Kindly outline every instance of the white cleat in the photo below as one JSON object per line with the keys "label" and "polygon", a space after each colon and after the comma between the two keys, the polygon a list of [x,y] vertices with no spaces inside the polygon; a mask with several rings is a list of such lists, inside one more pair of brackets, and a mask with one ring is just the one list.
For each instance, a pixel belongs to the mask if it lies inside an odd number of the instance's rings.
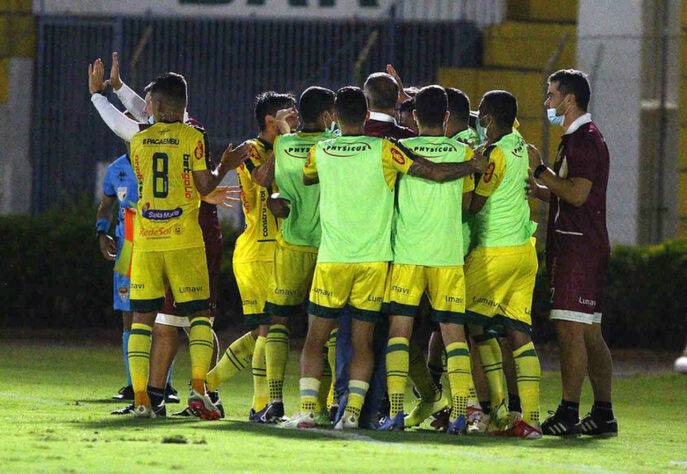
{"label": "white cleat", "polygon": [[138,405],[134,410],[132,415],[136,418],[155,418],[156,416],[155,412],[153,411],[151,407],[143,405]]}
{"label": "white cleat", "polygon": [[478,405],[473,406],[468,406],[467,411],[467,433],[479,433],[483,434],[486,432],[488,424],[488,417],[484,413],[480,406]]}
{"label": "white cleat", "polygon": [[674,364],[675,369],[678,373],[687,374],[687,353],[677,359]]}
{"label": "white cleat", "polygon": [[204,420],[217,420],[221,418],[221,414],[219,410],[210,399],[207,394],[202,394],[191,388],[188,400],[188,407],[192,413]]}
{"label": "white cleat", "polygon": [[289,429],[310,429],[316,427],[316,421],[314,412],[310,411],[311,412],[299,412],[297,413],[287,420],[278,425],[280,428]]}
{"label": "white cleat", "polygon": [[359,419],[354,415],[349,414],[345,412],[342,417],[336,424],[333,428],[337,430],[352,429],[359,429]]}

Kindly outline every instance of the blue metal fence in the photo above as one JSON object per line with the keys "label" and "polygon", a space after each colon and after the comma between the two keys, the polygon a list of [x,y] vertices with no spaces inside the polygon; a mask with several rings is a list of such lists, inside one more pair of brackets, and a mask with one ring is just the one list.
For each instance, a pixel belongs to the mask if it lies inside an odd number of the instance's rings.
{"label": "blue metal fence", "polygon": [[[122,152],[124,147],[106,128],[90,103],[87,91],[87,64],[100,56],[109,70],[111,51],[120,51],[123,79],[139,91],[158,74],[170,70],[184,74],[189,84],[189,113],[205,124],[216,151],[230,141],[237,142],[257,134],[252,112],[253,97],[263,90],[291,91],[298,94],[307,86],[317,84],[332,88],[358,82],[371,72],[383,70],[387,63],[393,63],[407,85],[431,83],[439,66],[474,66],[480,58],[480,33],[471,22],[449,21],[428,23],[396,20],[392,18],[370,21],[261,20],[250,19],[230,20],[116,17],[104,19],[65,17],[38,17],[38,51],[36,65],[33,135],[34,192],[33,211],[39,212],[53,205],[61,205],[93,189],[96,163]],[[135,50],[140,53],[136,65],[132,63]],[[360,63],[359,75],[354,73],[356,61]],[[368,54],[360,56],[367,45]]]}

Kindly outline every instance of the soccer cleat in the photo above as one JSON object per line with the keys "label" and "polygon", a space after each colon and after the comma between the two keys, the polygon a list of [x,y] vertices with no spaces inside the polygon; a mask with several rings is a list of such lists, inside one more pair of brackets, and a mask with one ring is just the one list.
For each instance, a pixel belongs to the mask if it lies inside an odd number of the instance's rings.
{"label": "soccer cleat", "polygon": [[427,402],[420,399],[416,404],[412,411],[405,417],[404,424],[406,428],[417,426],[432,415],[437,415],[448,406],[448,403],[444,397],[440,396],[438,400],[431,402]]}
{"label": "soccer cleat", "polygon": [[262,410],[258,413],[262,413],[259,417],[259,423],[268,423],[266,424],[277,423],[283,421],[284,415],[284,407],[282,401],[275,401],[268,404],[266,408]]}
{"label": "soccer cleat", "polygon": [[219,396],[219,394],[217,390],[211,392],[207,392],[208,397],[210,400],[215,406],[219,412],[220,414],[220,418],[224,418],[225,416],[223,405],[223,404]]}
{"label": "soccer cleat", "polygon": [[506,427],[505,429],[506,431],[514,427],[517,421],[521,419],[522,419],[522,413],[517,411],[509,411],[506,416]]}
{"label": "soccer cleat", "polygon": [[450,409],[447,407],[439,412],[434,414],[430,416],[431,421],[430,426],[438,430],[445,432],[448,428],[450,420]]}
{"label": "soccer cleat", "polygon": [[485,433],[487,429],[488,423],[488,417],[484,413],[482,409],[479,405],[468,405],[467,410],[467,433]]}
{"label": "soccer cleat", "polygon": [[119,391],[117,395],[112,396],[112,399],[116,400],[129,401],[133,401],[134,399],[134,394],[133,389],[131,385],[130,385],[122,387]]}
{"label": "soccer cleat", "polygon": [[133,412],[133,416],[136,418],[154,418],[157,416],[150,406],[142,405],[138,405]]}
{"label": "soccer cleat", "polygon": [[165,403],[169,404],[172,403],[180,403],[180,398],[179,398],[177,390],[173,388],[172,384],[167,384],[165,390]]}
{"label": "soccer cleat", "polygon": [[191,389],[188,399],[188,406],[192,413],[196,414],[199,417],[204,420],[220,420],[221,414],[217,407],[212,402],[208,396],[200,393],[193,389]]}
{"label": "soccer cleat", "polygon": [[517,437],[525,439],[542,439],[542,428],[538,423],[534,426],[528,424],[521,418],[514,422],[514,426],[504,431],[495,433],[493,434],[498,436]]}
{"label": "soccer cleat", "polygon": [[605,420],[595,417],[590,413],[585,416],[577,425],[580,434],[589,436],[612,437],[618,437],[618,428],[617,419]]}
{"label": "soccer cleat", "polygon": [[376,430],[383,431],[404,431],[404,412],[399,412],[394,418],[389,417],[385,418],[382,423]]}
{"label": "soccer cleat", "polygon": [[467,433],[467,423],[465,415],[459,415],[455,421],[450,421],[448,427],[446,431],[447,434],[456,435],[463,435]]}
{"label": "soccer cleat", "polygon": [[337,404],[332,404],[329,409],[329,415],[328,413],[329,421],[332,425],[336,422],[337,414],[339,409],[339,405]]}
{"label": "soccer cleat", "polygon": [[317,426],[331,426],[331,423],[329,419],[329,412],[326,410],[320,410],[315,416],[315,422]]}
{"label": "soccer cleat", "polygon": [[314,412],[298,412],[289,419],[279,424],[279,428],[292,429],[310,429],[316,427],[315,416]]}
{"label": "soccer cleat", "polygon": [[541,426],[543,435],[556,436],[576,436],[580,434],[580,429],[578,424],[567,420],[557,412],[549,411],[550,416],[543,422]]}
{"label": "soccer cleat", "polygon": [[184,409],[177,412],[172,413],[172,416],[181,416],[186,417],[197,416],[191,409],[190,407],[185,407]]}
{"label": "soccer cleat", "polygon": [[344,412],[343,416],[339,420],[333,428],[337,430],[352,429],[359,429],[359,420],[356,416],[349,413]]}
{"label": "soccer cleat", "polygon": [[[132,404],[117,410],[111,412],[112,415],[126,415],[135,413],[135,409],[134,404]],[[156,417],[166,417],[166,408],[164,404],[162,404],[153,410]]]}
{"label": "soccer cleat", "polygon": [[509,413],[504,400],[496,408],[491,411],[486,431],[488,433],[493,433],[507,430],[510,426],[511,418],[509,417]]}

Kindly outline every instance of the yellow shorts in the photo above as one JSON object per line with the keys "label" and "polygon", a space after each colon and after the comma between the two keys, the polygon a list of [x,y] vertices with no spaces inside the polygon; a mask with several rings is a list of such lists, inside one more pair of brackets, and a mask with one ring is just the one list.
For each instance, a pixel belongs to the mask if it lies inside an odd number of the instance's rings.
{"label": "yellow shorts", "polygon": [[164,251],[133,251],[131,267],[130,299],[132,310],[140,313],[157,312],[162,309],[167,287],[171,289],[178,310],[184,314],[188,314],[210,308],[209,301],[210,295],[209,280],[205,248],[202,246],[184,249]]}
{"label": "yellow shorts", "polygon": [[494,325],[501,325],[527,333],[531,333],[531,305],[538,265],[536,250],[532,241],[521,246],[492,248],[477,247],[467,257],[465,263],[466,295],[466,317],[468,322],[487,327]]}
{"label": "yellow shorts", "polygon": [[465,280],[462,266],[444,267],[435,267],[401,264],[393,264],[389,272],[390,276],[387,280],[385,294],[385,312],[390,315],[397,315],[414,317],[418,315],[418,311],[422,295],[426,290],[431,306],[430,318],[436,322],[460,324],[465,324]]}
{"label": "yellow shorts", "polygon": [[312,286],[310,293],[309,313],[324,318],[336,318],[343,307],[348,304],[351,310],[351,316],[360,320],[374,322],[383,319],[380,312],[382,306],[386,279],[388,271],[388,262],[371,262],[367,263],[317,263],[314,274]]}
{"label": "yellow shorts", "polygon": [[307,295],[312,281],[317,259],[317,252],[303,250],[311,247],[301,247],[297,250],[293,246],[278,240],[275,250],[275,258],[273,263],[270,282],[268,289],[265,310],[267,314],[285,317],[301,313],[301,306]]}
{"label": "yellow shorts", "polygon": [[244,324],[251,329],[254,329],[261,325],[269,324],[271,320],[270,316],[266,314],[264,310],[268,285],[271,277],[272,267],[272,261],[256,261],[252,262],[233,262],[233,270],[234,274],[242,301],[242,308],[244,316]]}

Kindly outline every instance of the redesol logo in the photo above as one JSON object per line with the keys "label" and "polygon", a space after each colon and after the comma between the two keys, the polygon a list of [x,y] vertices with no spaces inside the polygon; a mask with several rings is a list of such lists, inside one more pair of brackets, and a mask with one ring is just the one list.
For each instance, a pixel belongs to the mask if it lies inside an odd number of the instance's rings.
{"label": "redesol logo", "polygon": [[401,165],[404,165],[406,161],[404,156],[401,152],[396,149],[392,148],[391,151],[392,159],[396,162]]}

